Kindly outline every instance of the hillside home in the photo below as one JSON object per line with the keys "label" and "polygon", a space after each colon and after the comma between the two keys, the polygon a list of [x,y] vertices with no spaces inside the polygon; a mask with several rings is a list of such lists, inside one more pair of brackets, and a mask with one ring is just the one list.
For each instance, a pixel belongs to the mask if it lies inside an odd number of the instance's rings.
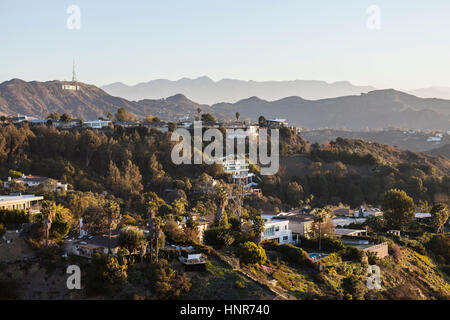
{"label": "hillside home", "polygon": [[60,182],[47,177],[40,176],[26,175],[23,174],[21,178],[14,178],[8,177],[8,180],[3,183],[5,188],[9,188],[11,182],[22,184],[28,187],[35,187],[40,185],[44,185],[47,189],[55,191],[56,190],[68,190],[68,184],[64,184]]}
{"label": "hillside home", "polygon": [[[97,236],[86,236],[76,239],[68,239],[64,241],[64,247],[67,254],[71,254],[88,258],[92,258],[96,253],[100,253],[107,254],[109,249],[109,235],[99,235]],[[119,249],[118,240],[119,235],[116,231],[111,238],[111,252],[115,257]]]}
{"label": "hillside home", "polygon": [[333,209],[332,208],[332,212],[334,216],[354,216],[355,211],[349,208],[337,207]]}
{"label": "hillside home", "polygon": [[287,123],[286,119],[267,119],[267,125],[271,128],[275,128],[288,127],[288,121]]}
{"label": "hillside home", "polygon": [[111,123],[111,121],[107,120],[89,120],[91,121],[87,121],[83,122],[83,127],[96,129],[100,129],[105,127],[109,127]]}
{"label": "hillside home", "polygon": [[293,243],[292,232],[289,228],[289,220],[265,220],[264,230],[262,234],[261,240],[272,240],[277,242],[281,244],[286,243]]}
{"label": "hillside home", "polygon": [[382,216],[383,214],[383,213],[380,209],[376,208],[369,208],[361,206],[360,208],[354,211],[354,217],[365,218],[369,217],[370,216]]}
{"label": "hillside home", "polygon": [[334,231],[334,236],[335,234],[336,238],[348,237],[355,236],[353,237],[362,236],[367,236],[367,230],[363,229],[353,229],[339,228],[335,228]]}
{"label": "hillside home", "polygon": [[289,221],[288,227],[291,231],[293,240],[297,241],[299,236],[308,237],[313,227],[314,222],[313,217],[309,215],[290,213],[280,213],[272,218],[273,221],[283,221],[281,220]]}
{"label": "hillside home", "polygon": [[14,209],[21,210],[27,210],[31,213],[39,213],[41,208],[40,203],[44,198],[41,196],[35,196],[34,194],[26,195],[21,195],[19,192],[18,194],[0,195],[0,209],[16,210]]}

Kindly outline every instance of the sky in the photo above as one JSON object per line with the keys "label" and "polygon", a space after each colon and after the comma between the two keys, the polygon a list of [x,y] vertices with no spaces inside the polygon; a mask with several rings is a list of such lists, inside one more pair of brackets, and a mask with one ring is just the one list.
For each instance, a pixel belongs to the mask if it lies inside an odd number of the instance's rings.
{"label": "sky", "polygon": [[[71,79],[74,58],[79,81],[100,86],[115,82],[122,82],[130,85],[160,78],[174,80],[184,77],[208,76],[214,80],[226,78],[261,81],[270,80],[302,80],[349,81],[358,85],[370,85],[380,88],[410,89],[433,86],[450,86],[450,0],[415,1],[393,0],[316,0],[312,1],[294,0],[167,0],[161,1],[49,0],[32,1],[14,0],[0,0],[0,82],[16,78],[41,81]],[[80,8],[80,29],[68,28],[67,21],[72,15],[66,11],[71,4]],[[375,5],[379,15],[367,9]]]}

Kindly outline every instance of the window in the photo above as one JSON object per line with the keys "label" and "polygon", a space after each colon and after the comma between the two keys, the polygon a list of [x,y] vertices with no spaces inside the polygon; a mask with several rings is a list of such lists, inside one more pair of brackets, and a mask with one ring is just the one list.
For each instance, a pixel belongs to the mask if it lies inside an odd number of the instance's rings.
{"label": "window", "polygon": [[288,236],[283,236],[283,241],[287,241],[288,240]]}
{"label": "window", "polygon": [[266,228],[264,231],[264,236],[269,236],[274,235],[274,227],[268,227],[270,228]]}
{"label": "window", "polygon": [[280,227],[278,226],[275,227],[275,232],[278,232],[280,229]]}

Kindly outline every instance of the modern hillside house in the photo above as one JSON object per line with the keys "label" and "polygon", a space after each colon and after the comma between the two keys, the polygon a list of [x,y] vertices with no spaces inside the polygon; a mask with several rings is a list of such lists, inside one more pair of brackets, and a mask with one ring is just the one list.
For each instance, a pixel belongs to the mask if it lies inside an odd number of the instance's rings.
{"label": "modern hillside house", "polygon": [[272,240],[277,242],[281,244],[286,243],[293,243],[292,232],[289,228],[289,220],[266,220],[265,223],[265,228],[261,240]]}
{"label": "modern hillside house", "polygon": [[249,172],[249,161],[244,157],[237,157],[234,155],[229,155],[223,158],[223,166],[224,172],[232,175],[232,179],[233,183],[237,184],[241,183],[245,186],[250,187],[257,184],[253,182],[254,174]]}
{"label": "modern hillside house", "polygon": [[0,209],[16,210],[27,210],[32,213],[36,213],[40,212],[40,203],[44,198],[41,196],[36,196],[33,194],[27,195],[23,195],[19,194],[2,195],[0,197]]}

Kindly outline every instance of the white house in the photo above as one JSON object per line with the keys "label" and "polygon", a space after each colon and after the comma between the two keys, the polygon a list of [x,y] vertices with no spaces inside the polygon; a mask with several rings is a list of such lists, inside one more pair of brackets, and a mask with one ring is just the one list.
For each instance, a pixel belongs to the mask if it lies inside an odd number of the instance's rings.
{"label": "white house", "polygon": [[9,188],[10,183],[13,182],[17,183],[22,184],[28,187],[35,187],[40,185],[43,184],[45,185],[47,189],[50,189],[54,191],[58,189],[63,190],[68,190],[68,184],[65,184],[58,181],[57,180],[55,184],[49,183],[49,182],[53,180],[47,177],[28,175],[28,176],[23,174],[21,178],[18,178],[14,179],[8,176],[8,180],[3,182],[4,188]]}
{"label": "white house", "polygon": [[261,238],[263,240],[273,240],[281,244],[286,243],[293,243],[292,232],[289,228],[289,220],[269,220],[265,222],[264,231]]}
{"label": "white house", "polygon": [[287,127],[288,125],[288,121],[287,123],[286,119],[280,119],[276,118],[278,119],[267,119],[267,122],[268,126],[277,128],[282,127]]}
{"label": "white house", "polygon": [[22,210],[27,210],[33,213],[38,213],[40,210],[40,201],[44,200],[42,196],[36,196],[33,194],[28,195],[14,194],[8,195],[0,195],[0,208],[3,209],[13,210],[15,209]]}
{"label": "white house", "polygon": [[84,127],[92,128],[96,129],[100,129],[104,127],[108,127],[111,123],[111,121],[107,120],[94,120],[90,121],[85,121],[83,124]]}

